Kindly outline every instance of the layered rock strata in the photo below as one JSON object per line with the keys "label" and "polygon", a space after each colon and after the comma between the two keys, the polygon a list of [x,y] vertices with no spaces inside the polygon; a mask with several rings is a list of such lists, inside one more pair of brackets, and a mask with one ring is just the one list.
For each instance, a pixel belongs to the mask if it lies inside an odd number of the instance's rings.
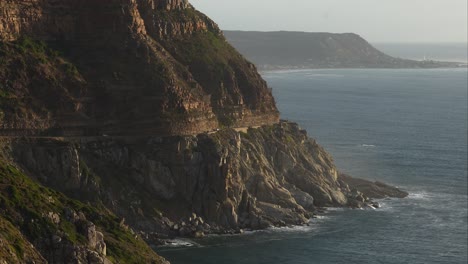
{"label": "layered rock strata", "polygon": [[[27,170],[45,185],[63,192],[76,199],[101,203],[125,219],[132,226],[145,232],[158,232],[168,234],[180,232],[185,235],[198,231],[207,232],[223,232],[227,230],[256,229],[272,226],[306,223],[318,207],[366,207],[372,197],[381,198],[386,195],[404,197],[406,193],[385,185],[373,194],[361,192],[372,183],[362,180],[358,186],[350,177],[340,176],[329,154],[294,123],[283,122],[277,125],[251,129],[244,133],[228,129],[214,133],[195,136],[176,137],[79,139],[66,141],[46,139],[16,140],[11,143],[13,156],[19,165]],[[191,231],[180,229],[194,221],[198,221],[198,225],[187,227]],[[393,192],[382,192],[387,187]]]}
{"label": "layered rock strata", "polygon": [[4,99],[2,104],[26,105],[30,104],[43,106],[35,108],[2,107],[2,133],[8,135],[17,134],[83,136],[108,134],[115,135],[157,135],[194,134],[213,130],[219,127],[237,127],[278,123],[278,113],[271,92],[252,64],[248,62],[227,43],[216,24],[185,1],[179,0],[111,0],[105,1],[77,0],[69,1],[47,0],[14,1],[2,0],[0,4],[0,80]]}

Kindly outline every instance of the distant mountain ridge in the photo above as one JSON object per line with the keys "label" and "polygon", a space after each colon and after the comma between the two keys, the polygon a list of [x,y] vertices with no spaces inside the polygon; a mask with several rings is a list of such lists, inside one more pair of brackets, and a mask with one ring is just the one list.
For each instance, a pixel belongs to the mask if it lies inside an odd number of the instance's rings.
{"label": "distant mountain ridge", "polygon": [[426,68],[449,67],[457,67],[458,63],[444,62],[439,62],[430,60],[424,61],[418,61],[393,57],[386,54],[377,49],[359,35],[352,33],[335,34],[333,33],[316,33],[283,31],[269,32],[245,31],[224,31],[224,35],[231,44],[245,56],[262,69],[295,68]]}

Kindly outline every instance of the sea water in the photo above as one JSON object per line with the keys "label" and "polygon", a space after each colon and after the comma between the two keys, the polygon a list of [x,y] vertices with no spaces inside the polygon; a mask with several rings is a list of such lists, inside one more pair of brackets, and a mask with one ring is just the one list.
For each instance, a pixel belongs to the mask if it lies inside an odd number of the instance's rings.
{"label": "sea water", "polygon": [[308,227],[273,229],[232,236],[213,236],[184,243],[182,247],[167,247],[156,250],[174,264],[192,263],[203,264],[234,263],[245,264],[263,263],[267,264],[286,263],[294,264],[311,263],[467,263],[467,99],[468,73],[466,69],[396,70],[347,69],[343,70],[309,70],[266,72],[262,74],[272,88],[283,118],[298,122],[303,128],[332,154],[340,170],[353,176],[382,181],[398,186],[411,194],[406,199],[387,199],[380,201],[382,208],[373,210],[330,209]]}

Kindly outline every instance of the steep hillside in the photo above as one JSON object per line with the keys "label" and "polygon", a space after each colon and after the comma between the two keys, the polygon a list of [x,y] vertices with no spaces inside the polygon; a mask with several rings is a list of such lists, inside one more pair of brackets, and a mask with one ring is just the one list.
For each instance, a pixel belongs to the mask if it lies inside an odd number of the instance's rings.
{"label": "steep hillside", "polygon": [[446,67],[458,67],[457,63],[440,62],[430,61],[417,61],[391,57],[378,50],[358,35],[350,33],[343,34],[323,33],[291,32],[286,31],[272,32],[228,31],[223,31],[229,42],[245,56],[259,67],[263,69],[294,68],[423,68]]}
{"label": "steep hillside", "polygon": [[155,254],[142,240],[134,235],[133,231],[123,224],[122,220],[106,210],[100,210],[68,198],[56,191],[44,187],[37,183],[13,166],[3,157],[0,162],[0,260],[9,263],[131,263],[166,263],[163,259]]}
{"label": "steep hillside", "polygon": [[[122,135],[134,134],[149,135],[193,134],[213,130],[221,126],[245,126],[278,122],[278,113],[271,92],[252,64],[248,62],[227,43],[215,23],[197,11],[184,0],[112,0],[108,1],[80,0],[65,1],[49,0],[15,1],[1,0],[0,5],[0,83],[3,134],[82,135],[99,135],[103,134]],[[23,105],[33,105],[26,109]]]}

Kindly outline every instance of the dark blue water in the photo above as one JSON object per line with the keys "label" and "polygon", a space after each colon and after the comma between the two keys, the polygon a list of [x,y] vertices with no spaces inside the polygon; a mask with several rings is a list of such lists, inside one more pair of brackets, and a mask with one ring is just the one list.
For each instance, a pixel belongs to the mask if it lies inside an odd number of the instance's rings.
{"label": "dark blue water", "polygon": [[466,69],[450,70],[363,70],[317,70],[272,72],[263,74],[273,89],[283,117],[297,122],[332,153],[339,168],[348,174],[373,180],[381,180],[401,187],[411,193],[407,199],[382,200],[383,208],[376,210],[331,210],[309,227],[270,230],[229,237],[211,237],[195,241],[194,247],[164,248],[157,251],[175,264],[190,263],[208,264],[223,263],[251,264],[256,263],[396,263],[467,263],[467,210],[467,86],[468,78]]}

